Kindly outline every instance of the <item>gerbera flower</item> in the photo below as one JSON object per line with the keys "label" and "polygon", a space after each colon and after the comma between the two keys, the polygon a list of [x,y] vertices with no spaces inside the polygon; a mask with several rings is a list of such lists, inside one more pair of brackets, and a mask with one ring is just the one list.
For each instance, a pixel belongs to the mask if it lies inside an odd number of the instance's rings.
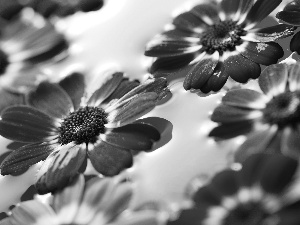
{"label": "gerbera flower", "polygon": [[[195,89],[199,89],[205,93],[212,91],[218,91],[223,87],[229,76],[234,80],[240,83],[245,83],[250,79],[255,79],[259,77],[261,71],[260,64],[265,65],[269,65],[277,62],[283,55],[283,51],[279,44],[275,43],[276,40],[293,34],[294,28],[291,26],[282,24],[270,27],[259,29],[252,28],[266,17],[280,4],[281,0],[257,0],[254,4],[254,0],[222,0],[219,4],[209,3],[201,4],[196,6],[189,11],[183,13],[174,18],[171,28],[159,35],[146,46],[145,56],[157,57],[150,70],[153,73],[158,71],[177,70],[188,65],[190,69],[185,78],[183,85],[186,90]],[[161,74],[158,72],[157,77]]]}
{"label": "gerbera flower", "polygon": [[93,178],[85,183],[83,176],[79,176],[69,186],[62,190],[55,193],[49,203],[36,199],[22,202],[15,207],[9,216],[0,222],[1,225],[15,224],[16,225],[37,225],[35,224],[68,225],[78,224],[85,225],[94,225],[99,224],[103,225],[110,224],[135,225],[137,224],[158,225],[162,222],[159,212],[151,210],[142,210],[136,211],[128,209],[132,194],[132,188],[130,184],[126,183],[120,183],[114,179],[110,178],[101,179],[97,177]]}
{"label": "gerbera flower", "polygon": [[183,210],[177,220],[167,224],[169,225],[270,225],[289,225],[300,224],[300,218],[298,213],[300,209],[300,195],[298,190],[299,184],[299,180],[298,173],[299,169],[297,161],[281,155],[267,155],[259,154],[249,157],[243,164],[242,169],[238,171],[232,170],[224,170],[214,176],[210,182],[196,191],[193,196],[194,205],[192,208]]}
{"label": "gerbera flower", "polygon": [[[294,0],[287,4],[283,10],[283,11],[277,13],[276,17],[281,20],[281,21],[290,25],[296,26],[300,26],[300,1],[298,0]],[[290,48],[292,52],[296,51],[299,55],[300,53],[300,32],[297,32],[293,37],[291,40],[290,44]]]}
{"label": "gerbera flower", "polygon": [[160,132],[150,124],[136,120],[153,109],[158,101],[168,93],[167,84],[164,78],[149,80],[142,84],[123,77],[123,73],[116,72],[94,92],[88,97],[84,94],[85,88],[83,75],[75,73],[67,77],[58,84],[43,82],[33,91],[28,94],[27,99],[29,106],[11,106],[2,112],[0,124],[0,135],[16,142],[27,143],[22,147],[15,150],[2,162],[1,167],[1,175],[16,174],[24,172],[32,165],[45,159],[37,177],[36,187],[39,193],[47,193],[65,185],[84,165],[87,156],[98,172],[106,176],[112,176],[117,174],[122,170],[131,166],[133,157],[131,151],[141,151],[150,150],[154,142],[160,139]]}
{"label": "gerbera flower", "polygon": [[238,89],[228,91],[223,98],[221,103],[214,111],[211,117],[212,121],[219,123],[219,126],[213,129],[209,135],[217,138],[226,139],[250,133],[246,140],[237,151],[237,160],[242,160],[250,154],[258,152],[279,152],[299,159],[300,153],[300,64],[295,61],[290,64],[283,63],[269,66],[265,68],[258,80],[260,88],[263,93],[249,89]]}

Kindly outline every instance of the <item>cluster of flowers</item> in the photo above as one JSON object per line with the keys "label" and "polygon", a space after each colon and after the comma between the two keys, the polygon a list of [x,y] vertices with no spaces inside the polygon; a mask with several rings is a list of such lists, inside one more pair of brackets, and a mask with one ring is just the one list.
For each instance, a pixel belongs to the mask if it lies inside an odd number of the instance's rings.
{"label": "cluster of flowers", "polygon": [[[280,4],[281,0],[223,0],[219,2],[202,3],[175,17],[169,29],[158,35],[146,46],[145,56],[156,57],[149,71],[153,75],[144,82],[128,80],[121,71],[113,71],[92,93],[86,84],[83,73],[73,73],[56,83],[43,81],[25,93],[10,93],[1,106],[0,135],[14,141],[6,147],[12,150],[3,160],[0,167],[2,175],[21,175],[31,166],[42,161],[41,167],[36,176],[35,188],[39,194],[51,193],[52,197],[46,203],[38,199],[22,202],[14,208],[8,217],[0,221],[0,225],[67,224],[128,224],[221,225],[256,224],[287,225],[300,224],[300,218],[297,213],[300,209],[300,169],[299,165],[300,147],[300,63],[291,58],[282,62],[276,63],[285,53],[276,40],[293,35],[289,50],[300,54],[300,34],[294,32],[300,24],[300,1],[296,0],[286,5],[284,9],[276,15],[281,23],[268,28],[254,28]],[[186,72],[183,87],[187,90],[197,90],[203,93],[218,92],[223,88],[229,77],[236,82],[244,84],[251,79],[257,79],[259,87],[254,90],[237,86],[226,92],[210,119],[219,124],[209,132],[209,138],[214,138],[218,141],[245,135],[245,140],[235,152],[234,159],[241,167],[220,171],[206,184],[198,188],[188,197],[194,204],[179,211],[176,217],[162,217],[157,206],[156,210],[144,208],[130,209],[129,204],[132,193],[130,181],[118,180],[118,174],[132,165],[134,155],[141,151],[150,151],[161,136],[156,127],[140,118],[149,112],[169,94],[167,78],[179,70]],[[30,7],[46,19],[70,14],[77,10],[86,11],[103,6],[95,1],[86,1],[91,5],[84,7],[82,1],[76,1],[75,7],[55,0],[39,5],[39,1],[31,0],[25,5],[13,0],[4,12],[0,7],[0,16],[7,23],[19,23],[21,9]],[[42,43],[43,49],[38,45],[31,46],[31,33],[20,56],[9,55],[9,49],[0,50],[0,73],[6,71],[11,59],[17,58],[26,63],[49,59],[61,53],[68,45],[63,36],[54,34],[50,21],[46,32],[38,31],[53,38],[51,44]],[[88,160],[92,167],[105,178],[83,178]],[[10,26],[4,32],[4,42],[9,40],[12,33]],[[261,65],[267,66],[262,72]],[[0,4],[6,5],[3,0]]]}

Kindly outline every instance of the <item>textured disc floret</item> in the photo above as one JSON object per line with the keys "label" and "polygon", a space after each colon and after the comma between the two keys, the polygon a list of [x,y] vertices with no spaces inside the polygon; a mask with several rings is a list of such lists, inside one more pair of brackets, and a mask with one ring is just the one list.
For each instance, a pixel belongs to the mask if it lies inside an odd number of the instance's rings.
{"label": "textured disc floret", "polygon": [[272,124],[276,124],[280,127],[284,127],[288,125],[294,126],[293,125],[300,122],[300,92],[287,92],[278,95],[273,98],[266,106],[266,107],[263,111],[264,115],[264,119],[269,123]]}
{"label": "textured disc floret", "polygon": [[209,27],[200,37],[201,41],[200,41],[203,47],[203,50],[210,54],[211,54],[216,51],[218,51],[221,53],[228,50],[234,50],[236,46],[242,44],[241,36],[245,36],[247,32],[243,29],[243,26],[239,25],[238,25],[234,22],[230,20],[227,21],[222,21]]}
{"label": "textured disc floret", "polygon": [[78,109],[78,110],[69,114],[69,116],[64,119],[59,129],[59,136],[58,141],[62,146],[71,142],[75,142],[76,144],[89,143],[96,143],[98,135],[105,132],[105,126],[104,126],[107,122],[107,115],[102,108],[95,107],[91,107],[87,106]]}

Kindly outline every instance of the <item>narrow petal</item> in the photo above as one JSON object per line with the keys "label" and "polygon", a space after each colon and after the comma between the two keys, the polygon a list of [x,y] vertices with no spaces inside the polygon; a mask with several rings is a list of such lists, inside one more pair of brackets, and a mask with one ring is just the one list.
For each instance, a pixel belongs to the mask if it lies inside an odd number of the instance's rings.
{"label": "narrow petal", "polygon": [[257,43],[253,42],[249,42],[243,47],[237,46],[237,50],[244,56],[257,63],[264,65],[268,65],[277,63],[278,59],[282,57],[284,53],[280,45],[274,42],[263,43],[259,42]]}
{"label": "narrow petal", "polygon": [[133,122],[137,119],[149,112],[156,106],[156,101],[158,97],[158,95],[154,92],[151,92],[147,93],[143,93],[138,95],[122,107],[115,110],[110,113],[109,114],[107,120],[108,118],[108,124],[104,125],[108,128],[114,128],[126,125]]}
{"label": "narrow petal", "polygon": [[65,91],[71,99],[74,107],[74,109],[78,109],[81,101],[82,96],[83,97],[85,90],[85,82],[83,74],[75,72],[69,75],[65,78],[59,82],[59,84]]}
{"label": "narrow petal", "polygon": [[22,174],[27,171],[28,168],[33,165],[41,161],[46,159],[50,153],[54,150],[55,146],[53,146],[47,143],[34,143],[36,144],[32,144],[26,145],[18,149],[11,152],[9,156],[5,158],[0,167],[1,169],[1,173],[2,175],[17,174]]}
{"label": "narrow petal", "polygon": [[180,29],[197,33],[201,33],[203,29],[206,25],[201,19],[192,13],[190,12],[184,12],[173,19],[173,24],[177,27],[175,28]]}
{"label": "narrow petal", "polygon": [[12,224],[25,225],[40,225],[45,224],[54,225],[58,225],[59,223],[54,212],[51,207],[36,200],[29,200],[31,201],[26,201],[17,206],[12,210],[12,214],[10,218]]}
{"label": "narrow petal", "polygon": [[297,52],[299,55],[300,51],[300,32],[297,32],[293,37],[291,40],[290,45],[290,50],[293,52]]}
{"label": "narrow petal", "polygon": [[235,14],[238,10],[240,4],[240,0],[225,0],[221,1],[221,7],[225,13],[229,16],[231,16]]}
{"label": "narrow petal", "polygon": [[55,193],[53,197],[52,205],[58,217],[60,222],[64,224],[70,224],[75,221],[74,220],[75,217],[78,213],[78,208],[80,207],[85,184],[84,181],[84,175],[80,175],[73,180],[70,184],[60,191]]}
{"label": "narrow petal", "polygon": [[41,82],[38,86],[36,90],[32,91],[28,94],[27,99],[28,104],[53,117],[60,118],[61,118],[67,115],[71,111],[69,110],[73,110],[73,105],[70,97],[69,96],[59,85],[46,82]]}
{"label": "narrow petal", "polygon": [[88,154],[92,164],[97,171],[105,176],[113,176],[118,174],[124,169],[128,168],[132,166],[132,155],[129,150],[111,145],[103,141],[100,142],[100,143],[96,145],[93,149],[89,149]]}
{"label": "narrow petal", "polygon": [[123,79],[123,73],[119,72],[114,72],[101,86],[101,87],[94,92],[88,101],[88,104],[91,105],[98,105],[102,102],[113,93],[118,86],[119,86]]}
{"label": "narrow petal", "polygon": [[215,122],[228,123],[241,121],[258,118],[259,116],[260,118],[261,114],[258,110],[254,110],[243,108],[236,107],[222,104],[215,109],[211,117],[211,120]]}
{"label": "narrow petal", "polygon": [[105,136],[105,141],[112,145],[126,148],[126,149],[142,151],[140,150],[151,150],[152,147],[155,141],[158,141],[160,138],[160,134],[158,130],[150,124],[142,123],[134,122],[136,123],[131,124],[118,128],[113,129],[108,133]]}
{"label": "narrow petal", "polygon": [[200,4],[192,8],[191,13],[192,13],[198,17],[207,24],[210,25],[214,24],[212,23],[216,23],[220,20],[219,15],[219,9],[217,5],[215,4]]}
{"label": "narrow petal", "polygon": [[265,18],[280,4],[282,0],[271,0],[273,1],[267,0],[257,0],[249,12],[247,16],[247,20],[251,23],[257,23],[261,21]]}
{"label": "narrow petal", "polygon": [[259,85],[261,89],[266,95],[270,95],[274,96],[276,95],[284,92],[286,88],[288,77],[288,68],[286,64],[274,64],[276,65],[272,65],[265,68],[262,73],[258,80]]}
{"label": "narrow petal", "polygon": [[274,41],[293,35],[295,28],[296,27],[284,24],[279,24],[277,25],[259,29],[254,31],[249,31],[250,34],[253,34],[254,39],[258,40],[260,42],[269,42]]}
{"label": "narrow petal", "polygon": [[48,139],[52,135],[55,128],[53,119],[42,112],[36,109],[26,106],[12,106],[3,111],[1,116],[3,120],[0,120],[0,133],[3,137],[19,142],[26,142],[24,143],[33,142],[41,142]]}
{"label": "narrow petal", "polygon": [[222,103],[228,105],[236,107],[252,109],[261,109],[265,108],[266,100],[263,95],[262,93],[249,89],[232,89],[234,90],[229,90],[226,94],[222,99]]}
{"label": "narrow petal", "polygon": [[[267,148],[271,143],[274,139],[275,135],[277,131],[277,128],[273,127],[269,127],[271,128],[264,129],[260,131],[255,131],[250,135],[249,135],[244,143],[240,146],[236,152],[235,157],[236,161],[241,162],[242,162],[248,157],[251,155],[258,153],[262,153],[267,152]],[[276,150],[275,148],[274,151]]]}
{"label": "narrow petal", "polygon": [[226,72],[231,78],[240,83],[245,83],[250,79],[255,79],[259,77],[261,71],[260,66],[260,65],[254,62],[239,54],[237,55],[233,55],[224,60],[224,64],[226,71]]}
{"label": "narrow petal", "polygon": [[[240,0],[240,4],[239,6],[238,13],[240,14],[240,18],[244,19],[244,16],[246,16],[248,12],[249,12],[252,7],[254,3],[254,0]],[[240,22],[242,22],[241,20]]]}
{"label": "narrow petal", "polygon": [[264,167],[263,167],[259,181],[258,181],[262,187],[264,191],[271,194],[280,195],[294,180],[294,176],[298,165],[297,161],[288,157],[284,157],[281,155],[271,155],[265,162]]}
{"label": "narrow petal", "polygon": [[190,72],[189,72],[185,78],[184,83],[183,85],[186,90],[195,89],[200,89],[206,82],[213,73],[216,66],[217,66],[219,59],[219,54],[220,53],[216,52],[212,55],[209,55],[205,56],[202,60],[195,65],[193,67]]}
{"label": "narrow petal", "polygon": [[298,26],[300,25],[300,12],[298,11],[281,11],[276,14],[276,17],[280,20],[284,21],[286,23],[291,25]]}
{"label": "narrow petal", "polygon": [[236,137],[242,135],[249,134],[254,129],[254,125],[253,121],[249,120],[244,120],[246,121],[241,121],[229,123],[225,123],[218,126],[211,130],[209,134],[210,137],[213,137],[217,139],[228,139]]}
{"label": "narrow petal", "polygon": [[81,148],[80,146],[74,146],[71,142],[70,144],[62,146],[50,155],[46,160],[39,171],[36,178],[36,182],[35,186],[39,194],[43,194],[55,191],[60,189],[66,186],[74,177],[78,172],[79,169],[83,163],[86,157],[86,150]]}
{"label": "narrow petal", "polygon": [[288,78],[289,90],[293,92],[296,91],[300,90],[300,64],[298,63],[294,63],[296,64],[290,64],[289,67],[289,74]]}

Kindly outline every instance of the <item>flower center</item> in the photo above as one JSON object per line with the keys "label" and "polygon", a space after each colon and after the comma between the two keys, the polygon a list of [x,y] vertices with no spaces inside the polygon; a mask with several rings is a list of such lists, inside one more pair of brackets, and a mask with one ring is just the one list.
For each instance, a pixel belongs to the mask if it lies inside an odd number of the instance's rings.
{"label": "flower center", "polygon": [[264,224],[269,215],[261,206],[259,203],[256,203],[251,202],[243,204],[237,206],[236,208],[229,212],[229,213],[225,219],[223,225],[259,225]]}
{"label": "flower center", "polygon": [[105,132],[105,126],[104,126],[107,122],[107,115],[102,108],[95,107],[91,107],[87,106],[80,108],[76,111],[69,114],[69,116],[65,118],[61,125],[59,129],[59,135],[58,142],[62,145],[64,145],[74,141],[76,144],[89,143],[95,143],[99,135],[100,134]]}
{"label": "flower center", "polygon": [[0,49],[0,75],[4,73],[6,69],[9,64],[8,58],[6,54]]}
{"label": "flower center", "polygon": [[228,20],[226,21],[220,21],[220,22],[209,27],[205,32],[201,34],[200,38],[200,42],[207,53],[212,54],[216,51],[219,51],[220,54],[227,50],[231,51],[235,49],[235,46],[242,44],[242,41],[240,37],[246,35],[246,32],[241,25],[237,25],[236,22],[230,21],[232,20]]}
{"label": "flower center", "polygon": [[292,126],[296,123],[300,122],[300,92],[287,92],[276,96],[267,104],[265,109],[263,110],[264,118],[268,123],[272,124],[276,124],[280,127],[284,127],[288,125]]}

